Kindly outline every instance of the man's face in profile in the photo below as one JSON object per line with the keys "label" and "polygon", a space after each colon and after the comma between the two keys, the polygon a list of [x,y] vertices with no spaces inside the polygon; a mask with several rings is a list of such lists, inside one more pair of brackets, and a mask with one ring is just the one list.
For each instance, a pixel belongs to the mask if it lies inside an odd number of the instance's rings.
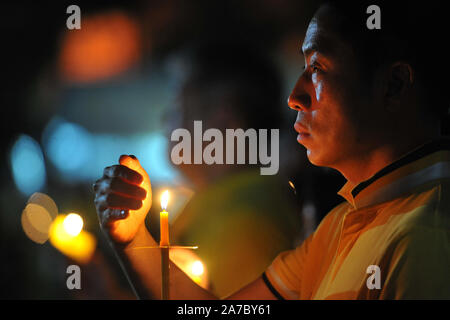
{"label": "man's face in profile", "polygon": [[320,8],[309,24],[302,47],[302,51],[305,59],[305,70],[298,80],[289,98],[288,105],[299,112],[294,129],[299,133],[298,142],[306,147],[309,160],[315,165],[339,168],[342,162],[347,161],[352,157],[359,157],[372,148],[376,142],[376,129],[382,120],[383,115],[380,108],[382,101],[374,88],[363,75],[360,64],[351,45],[342,38],[336,31],[339,20],[339,13],[332,8],[326,6]]}

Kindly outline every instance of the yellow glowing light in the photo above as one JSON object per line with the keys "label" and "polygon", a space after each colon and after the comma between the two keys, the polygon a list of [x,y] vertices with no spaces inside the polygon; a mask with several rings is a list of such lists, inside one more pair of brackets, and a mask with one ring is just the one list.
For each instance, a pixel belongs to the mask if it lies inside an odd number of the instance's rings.
{"label": "yellow glowing light", "polygon": [[194,251],[182,248],[171,248],[170,253],[169,251],[170,260],[175,264],[186,274],[195,282],[202,287],[209,290],[209,279],[207,266],[205,265]]}
{"label": "yellow glowing light", "polygon": [[46,242],[48,238],[48,232],[51,224],[58,214],[58,209],[55,203],[48,195],[41,193],[34,193],[28,200],[25,208],[22,213],[21,222],[23,230],[28,237],[28,238],[37,243],[42,244]]}
{"label": "yellow glowing light", "polygon": [[81,231],[83,227],[83,219],[78,214],[74,213],[69,213],[65,218],[63,222],[64,229],[69,235],[73,236],[77,236]]}
{"label": "yellow glowing light", "polygon": [[166,210],[167,208],[168,203],[169,199],[169,194],[168,190],[165,190],[162,195],[161,198],[161,206],[163,210]]}
{"label": "yellow glowing light", "polygon": [[33,203],[29,203],[25,208],[22,213],[21,219],[22,227],[26,235],[33,241],[42,244],[48,239],[48,231],[50,226],[52,222],[52,218],[46,209],[38,205]]}
{"label": "yellow glowing light", "polygon": [[292,181],[288,181],[288,182],[291,187],[291,188],[295,189],[295,187]]}
{"label": "yellow glowing light", "polygon": [[[66,220],[69,215],[59,214],[51,225],[49,232],[49,237],[51,244],[66,256],[80,263],[87,263],[91,258],[95,251],[96,243],[96,239],[89,232],[82,230],[81,231],[82,225],[78,234],[74,236],[68,233],[65,223]],[[78,226],[79,229],[79,222],[77,222]],[[70,218],[68,221],[72,219],[78,219]]]}
{"label": "yellow glowing light", "polygon": [[201,261],[197,260],[192,264],[192,265],[191,269],[194,276],[200,276],[202,275],[204,271],[204,267]]}

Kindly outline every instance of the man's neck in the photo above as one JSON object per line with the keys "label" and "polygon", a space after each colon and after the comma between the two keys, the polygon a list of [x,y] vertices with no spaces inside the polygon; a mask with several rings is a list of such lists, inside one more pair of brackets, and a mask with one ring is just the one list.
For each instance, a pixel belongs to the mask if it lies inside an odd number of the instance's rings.
{"label": "man's neck", "polygon": [[341,172],[348,181],[355,185],[367,180],[383,168],[394,162],[406,154],[426,143],[439,138],[439,135],[430,135],[408,141],[404,141],[401,143],[383,145],[364,155],[359,155],[356,159],[352,159],[344,163],[336,169]]}

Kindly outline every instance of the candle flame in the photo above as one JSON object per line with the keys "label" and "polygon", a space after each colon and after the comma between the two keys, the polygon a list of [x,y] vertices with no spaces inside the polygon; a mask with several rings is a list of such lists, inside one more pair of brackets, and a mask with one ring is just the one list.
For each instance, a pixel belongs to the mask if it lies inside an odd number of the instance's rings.
{"label": "candle flame", "polygon": [[167,208],[168,203],[169,199],[169,194],[168,190],[165,190],[162,195],[161,198],[161,206],[163,210],[166,210]]}
{"label": "candle flame", "polygon": [[75,213],[70,213],[70,214],[66,216],[63,222],[63,226],[65,231],[70,235],[75,237],[76,236],[80,233],[83,227],[83,220],[80,215],[79,215]]}

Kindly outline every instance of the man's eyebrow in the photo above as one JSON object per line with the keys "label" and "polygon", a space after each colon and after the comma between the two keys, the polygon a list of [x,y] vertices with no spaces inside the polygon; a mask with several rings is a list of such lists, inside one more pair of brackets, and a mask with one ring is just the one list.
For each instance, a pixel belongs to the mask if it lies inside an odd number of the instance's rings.
{"label": "man's eyebrow", "polygon": [[306,57],[312,53],[313,52],[317,52],[323,55],[327,55],[331,53],[332,51],[332,46],[327,43],[329,42],[325,41],[321,41],[321,43],[320,44],[315,41],[311,43],[305,46],[304,47],[302,43],[301,52],[305,57]]}
{"label": "man's eyebrow", "polygon": [[319,47],[315,44],[311,44],[313,45],[307,45],[305,48],[302,44],[301,51],[301,52],[305,57],[307,56],[313,52],[318,51],[320,52]]}

